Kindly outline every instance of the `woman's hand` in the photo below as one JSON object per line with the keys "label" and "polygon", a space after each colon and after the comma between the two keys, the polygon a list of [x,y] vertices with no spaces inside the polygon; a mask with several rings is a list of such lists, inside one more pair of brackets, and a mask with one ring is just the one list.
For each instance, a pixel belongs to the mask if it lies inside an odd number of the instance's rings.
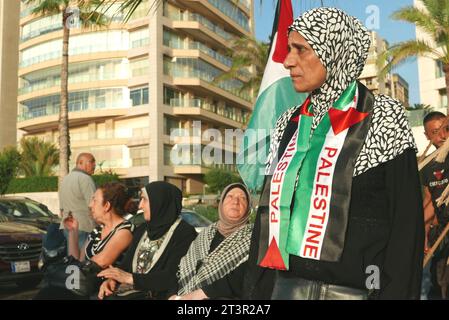
{"label": "woman's hand", "polygon": [[116,281],[112,279],[108,279],[102,283],[99,290],[98,297],[101,300],[103,300],[105,296],[109,296],[112,295],[116,288],[117,284],[117,282]]}
{"label": "woman's hand", "polygon": [[69,213],[68,217],[67,217],[63,220],[64,226],[65,230],[66,228],[69,232],[72,231],[78,231],[79,229],[79,224],[76,218],[75,218]]}
{"label": "woman's hand", "polygon": [[117,282],[124,284],[128,284],[133,285],[133,278],[132,274],[124,271],[118,268],[117,268],[110,266],[110,267],[98,273],[97,277],[102,277],[115,280]]}
{"label": "woman's hand", "polygon": [[180,296],[174,295],[169,298],[169,300],[199,300],[208,299],[208,297],[201,288],[196,290],[188,294]]}

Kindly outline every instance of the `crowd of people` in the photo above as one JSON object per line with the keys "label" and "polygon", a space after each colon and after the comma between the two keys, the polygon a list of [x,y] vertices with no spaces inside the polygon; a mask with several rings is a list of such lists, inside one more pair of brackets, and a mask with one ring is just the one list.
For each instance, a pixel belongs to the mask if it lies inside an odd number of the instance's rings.
{"label": "crowd of people", "polygon": [[[438,299],[447,297],[449,245],[441,233],[449,220],[444,199],[444,191],[449,183],[449,125],[445,115],[433,111],[424,118],[425,135],[437,150],[429,156],[416,159],[417,148],[402,105],[386,95],[373,95],[358,79],[363,69],[370,49],[370,35],[361,22],[338,9],[321,7],[305,12],[289,27],[288,52],[283,65],[289,70],[295,90],[310,94],[303,104],[289,109],[278,119],[271,141],[264,181],[254,224],[250,223],[251,194],[243,183],[230,184],[223,191],[218,206],[219,220],[197,235],[195,229],[181,219],[182,193],[178,188],[166,182],[151,182],[141,189],[139,206],[146,222],[136,228],[124,217],[129,199],[126,188],[118,183],[107,184],[95,190],[91,175],[95,167],[95,158],[90,154],[81,154],[77,160],[77,166],[64,180],[60,189],[60,200],[69,255],[80,261],[89,261],[97,265],[99,282],[94,295],[82,298],[115,299],[348,299]],[[68,298],[72,292],[49,285],[41,290],[36,298]],[[431,262],[422,268],[425,253]]]}

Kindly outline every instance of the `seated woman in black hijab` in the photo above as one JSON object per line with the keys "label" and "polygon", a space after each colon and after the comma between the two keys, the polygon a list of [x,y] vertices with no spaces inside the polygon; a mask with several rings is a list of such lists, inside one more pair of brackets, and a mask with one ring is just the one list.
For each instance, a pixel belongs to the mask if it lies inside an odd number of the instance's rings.
{"label": "seated woman in black hijab", "polygon": [[100,287],[98,298],[102,299],[108,296],[113,299],[167,299],[168,290],[177,284],[176,273],[180,260],[186,253],[191,243],[197,235],[195,229],[181,219],[180,214],[182,207],[182,193],[178,188],[166,182],[151,182],[142,188],[139,208],[144,211],[144,218],[146,222],[135,230],[132,243],[127,251],[120,268],[110,267],[97,275],[108,279]]}

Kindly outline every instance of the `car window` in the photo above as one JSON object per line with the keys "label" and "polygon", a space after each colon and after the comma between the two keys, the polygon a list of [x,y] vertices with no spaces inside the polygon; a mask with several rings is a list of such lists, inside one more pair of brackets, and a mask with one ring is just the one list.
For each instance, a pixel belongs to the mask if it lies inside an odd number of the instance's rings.
{"label": "car window", "polygon": [[16,200],[12,201],[0,201],[0,211],[4,213],[7,217],[24,218],[35,218],[48,217],[51,215],[41,208],[40,208],[38,204],[31,201],[23,200],[25,201],[19,201]]}
{"label": "car window", "polygon": [[0,202],[0,213],[4,215],[8,215],[10,211],[14,209],[7,203]]}
{"label": "car window", "polygon": [[44,210],[37,204],[33,202],[28,201],[24,203],[27,208],[30,216],[35,217],[49,217],[50,215],[49,213]]}
{"label": "car window", "polygon": [[0,203],[0,210],[5,216],[12,217],[13,217],[15,213],[17,217],[18,216],[21,215],[14,202],[8,201],[3,201],[1,202]]}
{"label": "car window", "polygon": [[195,227],[206,227],[211,223],[205,219],[201,216],[193,212],[183,211],[182,213],[182,217],[186,222]]}
{"label": "car window", "polygon": [[0,222],[8,222],[10,220],[9,217],[9,216],[5,210],[7,210],[7,209],[3,204],[3,207],[0,203]]}

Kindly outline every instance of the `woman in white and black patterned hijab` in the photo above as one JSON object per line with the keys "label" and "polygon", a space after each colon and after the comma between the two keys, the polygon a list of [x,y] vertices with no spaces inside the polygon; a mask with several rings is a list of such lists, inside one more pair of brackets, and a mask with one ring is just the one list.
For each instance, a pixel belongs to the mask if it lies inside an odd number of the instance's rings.
{"label": "woman in white and black patterned hijab", "polygon": [[[302,37],[313,50],[326,71],[326,78],[324,83],[318,88],[314,88],[311,97],[315,117],[314,126],[320,121],[331,105],[351,83],[359,77],[363,70],[371,42],[369,33],[357,19],[347,15],[343,12],[337,9],[331,8],[318,8],[307,12],[300,18],[295,20],[289,29],[291,36],[297,36]],[[290,69],[288,59],[285,60],[286,67]],[[296,31],[296,33],[291,33],[291,31]]]}
{"label": "woman in white and black patterned hijab", "polygon": [[[289,52],[283,64],[289,70],[296,92],[309,92],[309,96],[302,105],[289,109],[278,119],[271,141],[265,180],[255,224],[250,253],[250,267],[245,285],[247,298],[276,299],[343,299],[388,298],[407,299],[419,298],[423,245],[423,210],[416,161],[416,146],[403,108],[399,102],[385,95],[375,96],[357,79],[362,73],[370,46],[370,35],[360,21],[337,8],[317,8],[306,12],[295,20],[289,29]],[[368,289],[367,270],[377,270]]]}

